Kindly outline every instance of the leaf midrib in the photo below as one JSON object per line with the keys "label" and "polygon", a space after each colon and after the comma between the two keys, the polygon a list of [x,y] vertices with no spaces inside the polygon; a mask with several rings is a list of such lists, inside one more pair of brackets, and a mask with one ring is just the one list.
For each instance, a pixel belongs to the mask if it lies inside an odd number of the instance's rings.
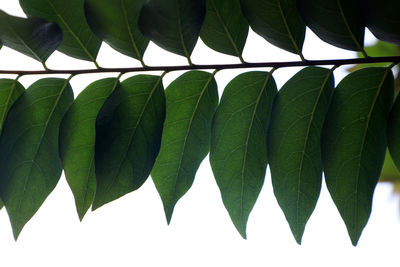
{"label": "leaf midrib", "polygon": [[184,138],[183,147],[182,152],[179,159],[179,162],[176,175],[174,180],[175,180],[173,188],[174,188],[173,194],[174,198],[174,202],[176,198],[177,183],[180,175],[183,156],[185,154],[187,138],[188,138],[192,125],[193,120],[197,111],[199,104],[202,99],[202,98],[214,76],[215,75],[210,75],[210,76],[207,81],[200,94],[197,101],[193,112],[191,117],[189,121],[189,126]]}
{"label": "leaf midrib", "polygon": [[[240,222],[241,230],[244,230],[243,212],[243,208],[244,204],[243,203],[245,176],[244,174],[246,163],[248,151],[248,145],[253,125],[258,107],[261,101],[260,100],[263,94],[267,89],[267,85],[272,74],[271,72],[268,72],[265,80],[262,86],[262,89],[257,97],[254,107],[254,108],[249,128],[246,139],[245,146],[245,150],[242,164],[241,177],[241,184],[240,205]],[[244,231],[243,234],[245,234]]]}
{"label": "leaf midrib", "polygon": [[[45,138],[45,134],[47,133],[48,125],[50,121],[54,114],[54,112],[66,87],[68,86],[69,80],[65,80],[64,84],[58,95],[45,124],[44,129],[41,136],[39,140],[39,142],[35,149],[35,152],[31,161],[32,163],[30,166],[28,175],[26,177],[23,184],[24,184],[22,192],[22,196],[24,196],[26,192],[27,183],[31,176],[33,168],[34,163],[36,162],[36,158],[43,141]],[[22,203],[22,201],[24,197],[20,197],[19,200],[16,211],[19,211],[21,207]]]}
{"label": "leaf midrib", "polygon": [[80,39],[74,32],[69,25],[64,19],[53,4],[50,0],[47,0],[48,3],[51,7],[55,13],[61,23],[65,26],[68,31],[81,47],[86,54],[90,59],[90,60],[94,62],[96,61],[93,55],[89,52],[87,48]]}
{"label": "leaf midrib", "polygon": [[123,12],[124,21],[128,30],[128,33],[132,47],[134,50],[139,60],[139,61],[143,63],[143,59],[137,47],[135,39],[132,32],[132,29],[129,23],[128,19],[128,15],[127,13],[125,0],[121,0],[121,8]]}
{"label": "leaf midrib", "polygon": [[361,143],[359,156],[358,157],[358,166],[355,186],[356,186],[354,194],[355,196],[355,205],[353,217],[354,218],[353,225],[355,226],[357,221],[358,215],[358,187],[360,176],[361,162],[362,154],[363,156],[364,147],[369,126],[371,120],[371,116],[381,92],[382,88],[390,69],[388,68],[387,68],[380,83],[378,87],[377,93],[376,93],[372,103],[371,108],[367,116],[367,121],[363,135],[362,143]]}
{"label": "leaf midrib", "polygon": [[300,190],[302,171],[303,167],[303,163],[305,156],[305,150],[307,146],[309,139],[309,134],[311,127],[315,114],[316,109],[319,103],[319,101],[324,91],[324,89],[330,77],[333,70],[332,68],[329,72],[322,85],[319,93],[313,108],[306,132],[306,137],[302,151],[303,151],[300,164],[299,174],[298,179],[298,183],[297,187],[298,187],[297,193],[296,206],[296,227],[298,226],[299,222],[299,216],[300,196],[301,190]]}

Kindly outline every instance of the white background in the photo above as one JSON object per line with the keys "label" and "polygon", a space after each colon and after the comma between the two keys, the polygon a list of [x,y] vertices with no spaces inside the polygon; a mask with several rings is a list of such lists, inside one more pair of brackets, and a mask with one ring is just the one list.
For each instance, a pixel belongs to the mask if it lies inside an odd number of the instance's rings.
{"label": "white background", "polygon": [[[0,211],[0,266],[161,266],[354,266],[400,266],[398,250],[400,244],[399,209],[398,198],[393,195],[389,184],[379,184],[375,193],[372,215],[356,248],[352,246],[345,227],[324,185],[318,205],[307,226],[301,247],[296,244],[284,217],[274,197],[268,169],[264,187],[248,222],[248,240],[243,240],[237,232],[223,206],[218,189],[212,174],[207,157],[201,165],[192,188],[177,204],[170,227],[166,224],[161,201],[150,178],[140,189],[89,214],[80,223],[75,210],[73,197],[63,175],[56,188],[33,218],[24,228],[17,242],[13,240],[12,232],[5,209]],[[248,62],[298,60],[298,56],[286,52],[270,45],[250,31],[243,58]],[[356,56],[353,52],[338,49],[324,43],[308,30],[303,52],[308,59],[346,58]],[[0,69],[41,69],[41,64],[3,46],[0,52]],[[186,60],[162,50],[151,43],[144,58],[147,65],[169,65],[186,64]],[[140,66],[137,61],[119,54],[104,44],[97,59],[102,67]],[[238,59],[219,54],[207,48],[199,41],[192,58],[194,63],[238,63]],[[74,60],[56,51],[47,62],[50,68],[56,69],[93,67],[93,63]],[[76,95],[94,80],[104,77],[117,76],[117,74],[80,75],[73,78],[71,82]],[[216,76],[221,94],[224,87],[233,77],[245,70],[220,71]],[[286,68],[275,71],[274,76],[280,88],[299,68]],[[15,15],[24,16],[16,0],[0,1],[0,9]],[[19,80],[27,87],[41,77],[25,76]],[[165,87],[182,72],[176,72],[165,75],[164,83]],[[346,74],[344,66],[335,71],[336,83]],[[125,74],[123,79],[135,74]],[[16,77],[4,75],[0,77]]]}

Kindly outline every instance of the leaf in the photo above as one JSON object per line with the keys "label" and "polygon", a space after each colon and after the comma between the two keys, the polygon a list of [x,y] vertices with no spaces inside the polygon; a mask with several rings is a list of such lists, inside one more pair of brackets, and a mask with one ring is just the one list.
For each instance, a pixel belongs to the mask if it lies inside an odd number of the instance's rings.
{"label": "leaf", "polygon": [[89,85],[76,99],[70,108],[62,121],[60,133],[60,153],[67,181],[74,195],[77,211],[81,221],[94,200],[96,188],[95,160],[96,124],[96,119],[101,108],[106,100],[119,84],[118,79],[114,78],[107,78],[95,82]]}
{"label": "leaf", "polygon": [[2,132],[4,123],[5,121],[9,111],[12,106],[23,93],[24,93],[25,89],[17,80],[7,79],[0,79],[0,133]]}
{"label": "leaf", "polygon": [[298,0],[297,3],[299,11],[307,25],[314,33],[324,41],[335,46],[345,49],[356,51],[363,51],[364,33],[364,27],[361,15],[361,9],[358,3],[358,0]]}
{"label": "leaf", "polygon": [[388,42],[400,45],[400,16],[399,18],[400,2],[397,0],[388,0],[384,1],[376,0],[365,0],[362,6],[363,10],[363,14],[366,25],[371,32],[379,39]]}
{"label": "leaf", "polygon": [[225,89],[214,118],[211,138],[210,159],[211,166],[225,206],[235,226],[241,235],[246,239],[246,226],[249,215],[255,203],[264,181],[267,163],[267,153],[266,136],[273,99],[276,93],[276,86],[271,74],[267,72],[248,72],[238,76],[229,83]]}
{"label": "leaf", "polygon": [[294,53],[299,54],[302,58],[302,48],[305,36],[305,31],[306,27],[304,23],[301,19],[296,7],[296,0],[240,0],[243,12],[253,30],[269,42],[278,47]]}
{"label": "leaf", "polygon": [[200,34],[202,41],[211,48],[219,52],[238,57],[243,61],[242,54],[247,38],[249,27],[247,22],[242,13],[239,0],[206,0],[206,13],[203,25]]}
{"label": "leaf", "polygon": [[139,19],[139,26],[143,34],[157,45],[166,50],[185,57],[190,61],[190,57],[198,38],[205,15],[205,0],[172,0],[168,1],[162,0],[148,0],[146,4],[143,7]]}
{"label": "leaf", "polygon": [[174,207],[177,202],[190,188],[193,183],[199,165],[209,152],[209,147],[211,131],[211,121],[218,104],[218,96],[217,85],[213,74],[199,71],[191,71],[185,73],[169,85],[166,91],[166,106],[167,108],[160,152],[152,172],[152,178],[163,201],[168,224],[170,222]]}
{"label": "leaf", "polygon": [[101,42],[91,31],[86,21],[84,13],[84,0],[18,0],[23,10],[28,16],[39,17],[58,24],[62,31],[62,42],[58,49],[60,51],[69,56],[84,60],[95,62],[96,57],[100,47]]}
{"label": "leaf", "polygon": [[334,79],[332,71],[324,68],[310,67],[303,69],[290,79],[280,90],[275,98],[268,135],[268,156],[275,196],[288,221],[296,241],[300,244],[305,226],[314,209],[318,199],[321,188],[322,176],[322,167],[320,141],[323,125],[334,88]]}
{"label": "leaf", "polygon": [[105,204],[139,188],[145,181],[149,175],[159,151],[161,140],[162,129],[165,117],[165,98],[162,83],[162,77],[147,75],[137,75],[122,82],[112,95],[105,103],[97,119],[96,126],[97,133],[96,142],[95,162],[97,181],[97,189],[92,208],[94,210]]}
{"label": "leaf", "polygon": [[138,20],[141,8],[144,4],[145,0],[122,0],[118,1],[100,0],[85,0],[85,8],[87,20],[92,29],[97,36],[106,42],[117,51],[139,60],[143,63],[143,56],[149,42],[149,40],[143,36],[138,27]]}
{"label": "leaf", "polygon": [[387,133],[388,137],[388,147],[389,151],[394,163],[398,170],[400,170],[400,142],[399,138],[400,134],[400,99],[398,96],[390,113],[390,117],[389,117]]}
{"label": "leaf", "polygon": [[58,148],[59,128],[62,118],[73,100],[73,93],[67,79],[46,78],[38,81],[31,85],[10,110],[4,127],[0,142],[0,188],[1,194],[11,221],[15,239],[17,239],[20,232],[26,223],[36,212],[47,197],[55,187],[60,177],[62,169]]}
{"label": "leaf", "polygon": [[57,48],[61,42],[62,38],[62,34],[59,28],[55,23],[51,23],[39,18],[21,18],[9,15],[6,13],[0,10],[0,38],[3,44],[26,55],[44,63],[47,59]]}
{"label": "leaf", "polygon": [[345,223],[353,245],[357,244],[362,231],[370,216],[373,193],[381,172],[386,150],[386,121],[393,101],[394,85],[394,78],[389,68],[366,68],[350,74],[339,83],[333,97],[324,126],[322,144],[322,156],[327,187]]}
{"label": "leaf", "polygon": [[[399,171],[393,161],[393,160],[390,155],[389,150],[387,150],[383,166],[381,175],[379,179],[379,182],[389,182],[393,184],[394,183],[400,182],[400,175]],[[388,145],[389,143],[389,138],[388,140]]]}

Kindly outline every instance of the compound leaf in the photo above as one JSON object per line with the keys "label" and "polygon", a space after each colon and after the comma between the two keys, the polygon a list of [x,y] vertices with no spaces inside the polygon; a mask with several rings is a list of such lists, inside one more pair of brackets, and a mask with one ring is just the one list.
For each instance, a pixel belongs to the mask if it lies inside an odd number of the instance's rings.
{"label": "compound leaf", "polygon": [[189,189],[194,181],[195,175],[200,164],[209,152],[209,147],[211,131],[211,123],[213,116],[218,104],[218,96],[217,85],[213,74],[207,72],[197,71],[191,71],[185,73],[169,85],[166,91],[166,106],[167,108],[160,152],[152,172],[152,178],[163,201],[168,224],[170,221],[174,207],[177,202]]}
{"label": "compound leaf", "polygon": [[247,38],[249,27],[247,22],[242,13],[239,0],[206,0],[206,14],[200,35],[203,42],[208,46],[216,51],[238,57],[242,60],[242,54]]}
{"label": "compound leaf", "polygon": [[16,240],[23,227],[37,211],[46,198],[55,187],[61,175],[62,167],[59,157],[59,127],[63,116],[73,101],[73,92],[68,80],[55,78],[44,78],[31,85],[12,107],[6,120],[0,142],[0,188],[1,196],[9,215]]}
{"label": "compound leaf", "polygon": [[235,226],[244,239],[246,237],[246,226],[249,215],[255,203],[264,181],[267,163],[267,150],[266,137],[272,103],[277,89],[271,73],[265,72],[248,72],[238,76],[229,83],[225,89],[214,118],[211,138],[210,159],[211,166],[217,183],[221,192],[223,202]]}
{"label": "compound leaf", "polygon": [[85,0],[85,8],[87,20],[92,29],[97,36],[106,42],[112,47],[118,51],[124,54],[139,60],[143,63],[143,56],[149,42],[149,40],[143,36],[138,27],[138,19],[140,12],[145,0],[121,0],[117,1],[101,0]]}
{"label": "compound leaf", "polygon": [[62,38],[62,34],[60,29],[55,23],[51,23],[39,18],[23,18],[12,16],[0,10],[0,38],[3,44],[43,63],[57,48],[61,42]]}
{"label": "compound leaf", "polygon": [[356,51],[363,51],[364,33],[364,26],[361,14],[361,9],[357,0],[298,0],[297,3],[299,10],[308,27],[319,37],[324,41],[335,46],[345,49]]}
{"label": "compound leaf", "polygon": [[63,119],[60,130],[60,153],[65,173],[66,179],[74,195],[78,215],[81,221],[91,205],[94,199],[96,188],[95,159],[96,125],[96,119],[99,112],[105,101],[119,84],[118,79],[114,78],[107,78],[95,82],[89,85],[85,90],[81,92],[72,105]]}
{"label": "compound leaf", "polygon": [[322,156],[326,182],[329,191],[345,223],[353,245],[357,244],[362,231],[370,216],[373,193],[381,172],[386,150],[386,121],[393,102],[394,86],[394,78],[389,68],[379,68],[375,67],[362,69],[351,73],[340,82],[336,89],[328,112],[323,131]]}
{"label": "compound leaf", "polygon": [[58,24],[62,31],[62,42],[58,49],[60,51],[70,56],[80,59],[95,62],[95,60],[101,44],[101,40],[96,37],[91,31],[86,21],[84,13],[84,0],[19,0],[21,7],[28,16],[39,17]]}
{"label": "compound leaf", "polygon": [[309,67],[300,71],[287,82],[277,94],[274,103],[268,137],[268,157],[275,196],[287,219],[296,240],[300,245],[305,226],[315,207],[320,193],[322,178],[322,167],[320,141],[323,125],[334,87],[334,80],[332,71],[325,68]]}
{"label": "compound leaf", "polygon": [[269,42],[276,46],[291,52],[298,54],[302,56],[302,48],[305,36],[305,31],[306,27],[299,14],[296,7],[296,0],[241,0],[241,6],[244,14],[253,30],[264,38]]}
{"label": "compound leaf", "polygon": [[95,162],[97,185],[97,189],[92,207],[93,210],[128,193],[137,189],[145,182],[151,171],[160,148],[162,130],[165,117],[165,97],[162,82],[162,77],[149,75],[137,75],[122,82],[102,107],[96,122],[96,141]]}
{"label": "compound leaf", "polygon": [[205,15],[205,0],[173,0],[169,1],[161,0],[150,0],[144,5],[139,18],[139,25],[143,34],[157,45],[166,50],[185,57],[190,61],[190,57],[198,38]]}

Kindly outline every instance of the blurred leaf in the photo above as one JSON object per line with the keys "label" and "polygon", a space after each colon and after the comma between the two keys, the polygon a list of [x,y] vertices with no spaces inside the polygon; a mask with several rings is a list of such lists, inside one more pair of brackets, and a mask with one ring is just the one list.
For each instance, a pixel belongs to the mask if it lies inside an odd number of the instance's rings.
{"label": "blurred leaf", "polygon": [[65,173],[66,179],[74,195],[77,211],[81,221],[94,200],[96,188],[96,179],[94,157],[95,159],[96,123],[96,118],[101,108],[106,100],[118,85],[118,79],[114,78],[106,78],[92,83],[83,91],[79,95],[66,114],[62,122],[60,132],[60,153]]}
{"label": "blurred leaf", "polygon": [[364,18],[366,25],[371,32],[379,39],[384,41],[400,45],[400,18],[399,14],[400,8],[400,1],[396,0],[364,0],[362,5]]}
{"label": "blurred leaf", "polygon": [[198,38],[205,15],[205,0],[172,0],[168,1],[162,0],[148,0],[141,12],[139,19],[139,26],[145,36],[162,48],[173,53],[186,57],[190,60],[190,56],[193,50]]}
{"label": "blurred leaf", "polygon": [[122,82],[103,106],[97,118],[96,127],[97,134],[96,139],[95,164],[97,183],[97,189],[92,208],[93,210],[126,194],[139,188],[145,181],[150,173],[160,148],[162,130],[165,117],[165,99],[161,76],[137,75]]}
{"label": "blurred leaf", "polygon": [[62,38],[62,34],[59,28],[55,23],[51,23],[39,18],[21,18],[9,15],[6,13],[0,10],[0,38],[3,44],[43,63],[57,48],[61,42]]}
{"label": "blurred leaf", "polygon": [[360,7],[357,0],[298,0],[297,3],[299,10],[308,27],[320,38],[324,41],[335,46],[345,49],[356,51],[362,51],[364,40],[364,27]]}
{"label": "blurred leaf", "polygon": [[12,107],[6,120],[0,142],[0,185],[1,195],[7,209],[13,229],[15,239],[17,239],[20,232],[26,223],[36,212],[55,187],[61,175],[62,165],[59,156],[59,127],[63,116],[73,101],[73,92],[67,80],[55,78],[44,78],[31,85]]}
{"label": "blurred leaf", "polygon": [[87,24],[84,12],[84,0],[50,0],[19,0],[21,7],[28,16],[38,17],[57,23],[62,31],[62,42],[58,49],[60,51],[68,55],[76,58],[95,62],[96,57],[100,47],[101,42],[91,31]]}
{"label": "blurred leaf", "polygon": [[341,81],[335,91],[325,124],[323,133],[322,156],[327,187],[345,223],[353,244],[356,245],[363,229],[367,222],[371,211],[373,193],[381,172],[386,150],[386,123],[393,100],[394,84],[393,76],[389,68],[366,68],[350,74]]}
{"label": "blurred leaf", "polygon": [[328,69],[313,67],[303,69],[290,79],[280,90],[275,98],[269,131],[268,148],[268,156],[275,196],[289,223],[296,240],[300,245],[305,226],[314,209],[318,199],[321,188],[322,176],[322,167],[320,141],[323,125],[334,88],[334,79],[332,71]]}
{"label": "blurred leaf", "polygon": [[397,97],[397,98],[390,113],[390,115],[388,123],[388,132],[387,130],[388,138],[388,147],[389,151],[394,163],[398,170],[400,170],[400,97]]}
{"label": "blurred leaf", "polygon": [[267,150],[266,137],[272,103],[277,89],[271,73],[258,71],[244,73],[236,77],[226,86],[214,118],[211,139],[210,162],[215,178],[220,190],[224,204],[235,226],[244,239],[246,237],[246,226],[249,215],[255,203],[263,184],[267,165]]}
{"label": "blurred leaf", "polygon": [[239,0],[206,0],[206,14],[200,35],[201,38],[204,43],[211,48],[219,52],[238,57],[242,60],[242,54],[247,38],[249,27],[247,22],[242,13]]}
{"label": "blurred leaf", "polygon": [[302,48],[305,36],[305,31],[306,27],[299,14],[296,7],[296,0],[241,0],[241,6],[244,14],[253,30],[258,34],[274,45],[291,52],[301,55]]}
{"label": "blurred leaf", "polygon": [[104,0],[85,0],[85,8],[87,20],[92,29],[98,37],[102,39],[116,50],[124,54],[139,60],[143,63],[143,55],[147,47],[149,40],[143,36],[138,27],[138,19],[141,9],[144,4],[145,0],[121,0],[117,5],[116,1]]}
{"label": "blurred leaf", "polygon": [[166,106],[167,108],[160,152],[151,174],[155,184],[163,202],[168,223],[170,222],[174,207],[177,202],[190,188],[193,183],[197,170],[200,164],[209,151],[209,147],[211,131],[211,123],[213,116],[218,104],[218,94],[217,85],[213,74],[199,71],[191,71],[185,73],[169,85],[166,91]]}
{"label": "blurred leaf", "polygon": [[[374,45],[370,46],[367,46],[364,48],[367,54],[372,57],[396,56],[400,56],[400,47],[395,45],[380,41],[377,41]],[[388,65],[388,63],[371,63],[369,64],[359,64],[352,67],[348,69],[348,71],[352,72],[356,70],[368,67],[383,67]],[[359,58],[363,57],[362,53],[358,52],[357,54]]]}
{"label": "blurred leaf", "polygon": [[400,173],[396,167],[390,155],[389,151],[387,151],[386,154],[382,171],[379,181],[382,182],[389,182],[393,183],[400,182]]}

